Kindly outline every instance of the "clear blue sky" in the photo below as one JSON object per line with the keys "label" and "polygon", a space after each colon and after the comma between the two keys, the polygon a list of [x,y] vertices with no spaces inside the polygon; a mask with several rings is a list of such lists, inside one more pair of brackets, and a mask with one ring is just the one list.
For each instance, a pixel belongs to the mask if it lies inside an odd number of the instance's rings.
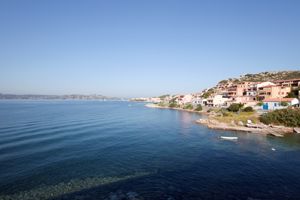
{"label": "clear blue sky", "polygon": [[280,1],[272,0],[239,0],[235,1],[225,0],[216,1],[186,0],[118,0],[95,1],[89,0],[35,0],[1,0],[0,8],[0,93],[28,94],[63,94],[80,93],[85,94],[96,93],[105,95],[125,97],[142,96],[151,96],[169,93],[183,93],[196,92],[206,87],[212,86],[220,80],[242,74],[271,70],[300,70],[300,1],[284,0]]}

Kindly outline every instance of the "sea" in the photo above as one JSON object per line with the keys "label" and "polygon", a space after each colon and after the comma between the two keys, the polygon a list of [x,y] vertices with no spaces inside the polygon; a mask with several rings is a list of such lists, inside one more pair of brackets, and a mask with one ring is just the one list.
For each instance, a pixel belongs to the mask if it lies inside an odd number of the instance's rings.
{"label": "sea", "polygon": [[[239,199],[251,200],[264,199],[300,199],[300,136],[291,134],[283,138],[279,138],[250,133],[213,130],[195,123],[197,119],[206,117],[205,115],[175,110],[148,108],[143,102],[74,100],[1,100],[0,105],[0,200],[136,200],[158,200]],[[221,136],[234,136],[239,138],[234,141],[221,139]]]}

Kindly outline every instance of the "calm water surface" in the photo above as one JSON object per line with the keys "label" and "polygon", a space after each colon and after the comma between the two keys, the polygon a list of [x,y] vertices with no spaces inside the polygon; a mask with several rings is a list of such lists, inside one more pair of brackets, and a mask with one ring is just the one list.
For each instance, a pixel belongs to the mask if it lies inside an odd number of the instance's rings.
{"label": "calm water surface", "polygon": [[[75,101],[0,101],[0,199],[51,199],[55,200],[64,199],[145,199],[249,199],[300,199],[300,138],[296,136],[291,136],[281,139],[251,134],[210,130],[193,122],[202,116],[195,114],[171,110],[163,110],[144,107],[143,103],[119,102]],[[239,136],[236,142],[220,140],[221,135]]]}

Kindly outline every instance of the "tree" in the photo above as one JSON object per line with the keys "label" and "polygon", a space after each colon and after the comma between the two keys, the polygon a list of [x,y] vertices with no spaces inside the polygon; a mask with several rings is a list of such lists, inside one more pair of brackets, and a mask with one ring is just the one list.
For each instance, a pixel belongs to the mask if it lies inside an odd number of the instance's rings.
{"label": "tree", "polygon": [[234,103],[230,105],[227,109],[228,111],[233,112],[238,112],[243,106],[243,104],[239,103]]}
{"label": "tree", "polygon": [[255,110],[250,106],[249,106],[245,108],[244,107],[243,112],[253,112]]}
{"label": "tree", "polygon": [[184,106],[184,109],[192,110],[193,109],[193,105],[192,104],[188,104]]}
{"label": "tree", "polygon": [[202,107],[199,103],[199,106],[198,104],[195,110],[196,111],[202,111]]}
{"label": "tree", "polygon": [[169,104],[169,106],[170,108],[174,108],[178,107],[178,104],[175,102],[173,102]]}

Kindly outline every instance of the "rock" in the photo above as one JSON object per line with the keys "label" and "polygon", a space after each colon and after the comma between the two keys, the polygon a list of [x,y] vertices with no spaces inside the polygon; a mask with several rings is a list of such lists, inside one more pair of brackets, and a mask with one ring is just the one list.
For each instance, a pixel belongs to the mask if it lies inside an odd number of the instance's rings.
{"label": "rock", "polygon": [[261,124],[252,124],[254,123],[250,124],[248,123],[247,122],[246,127],[253,128],[257,128],[261,129],[265,128],[265,126]]}
{"label": "rock", "polygon": [[210,122],[206,119],[200,119],[196,121],[197,123],[204,124],[204,125],[209,123]]}
{"label": "rock", "polygon": [[231,125],[235,126],[236,124],[234,120],[232,120],[231,123]]}
{"label": "rock", "polygon": [[300,128],[294,128],[294,132],[298,134],[300,134]]}
{"label": "rock", "polygon": [[271,123],[270,127],[275,128],[285,128],[285,126],[279,125],[272,125]]}
{"label": "rock", "polygon": [[269,130],[268,131],[268,135],[274,136],[277,137],[283,137],[285,136],[281,133],[280,133],[273,129]]}
{"label": "rock", "polygon": [[248,124],[252,124],[252,120],[249,120],[248,118],[247,123]]}
{"label": "rock", "polygon": [[241,121],[239,121],[238,124],[240,126],[244,126],[244,123]]}

